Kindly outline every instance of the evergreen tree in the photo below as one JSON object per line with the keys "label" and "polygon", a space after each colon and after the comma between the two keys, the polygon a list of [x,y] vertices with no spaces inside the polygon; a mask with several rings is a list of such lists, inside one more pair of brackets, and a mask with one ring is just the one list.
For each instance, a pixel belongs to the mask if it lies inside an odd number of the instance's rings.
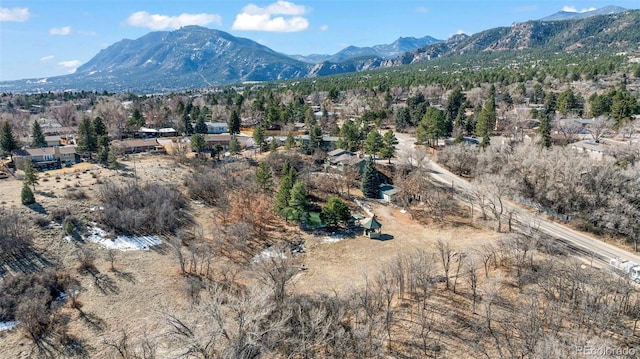
{"label": "evergreen tree", "polygon": [[254,129],[252,137],[254,141],[254,146],[257,146],[260,150],[261,153],[262,151],[266,136],[266,132],[262,126],[256,126]]}
{"label": "evergreen tree", "polygon": [[489,97],[479,114],[476,124],[476,135],[484,137],[490,134],[494,129],[496,124],[497,116],[495,104],[495,87],[492,85],[490,90]]}
{"label": "evergreen tree", "polygon": [[184,133],[187,135],[191,135],[195,132],[194,131],[191,121],[190,116],[187,112],[185,112],[182,117],[182,120],[184,129]]}
{"label": "evergreen tree", "polygon": [[137,106],[133,111],[129,123],[132,126],[138,128],[144,126],[145,123],[143,115],[141,111]]}
{"label": "evergreen tree", "polygon": [[316,125],[314,126],[313,126],[309,134],[309,147],[311,151],[313,151],[318,148],[322,145],[322,131],[320,127]]}
{"label": "evergreen tree", "polygon": [[37,120],[33,122],[32,131],[32,147],[46,147],[47,143],[41,127],[38,121]]}
{"label": "evergreen tree", "polygon": [[196,124],[194,131],[198,134],[207,134],[208,132],[208,128],[205,122],[205,120],[204,116],[198,116]]}
{"label": "evergreen tree", "polygon": [[551,135],[551,127],[550,114],[544,113],[540,121],[540,124],[538,130],[540,137],[539,145],[544,148],[549,148],[552,146]]}
{"label": "evergreen tree", "polygon": [[11,126],[8,122],[4,122],[0,131],[0,148],[4,155],[11,154],[12,151],[19,148],[17,141],[14,136]]}
{"label": "evergreen tree", "polygon": [[90,119],[85,116],[79,125],[78,129],[77,148],[79,152],[84,153],[89,153],[93,152],[97,150],[97,139]]}
{"label": "evergreen tree", "polygon": [[383,144],[381,149],[380,154],[382,158],[387,158],[390,165],[391,159],[395,154],[396,149],[396,145],[399,143],[392,130],[388,130],[383,137]]}
{"label": "evergreen tree", "polygon": [[447,135],[447,131],[446,120],[443,112],[434,107],[429,107],[426,112],[416,131],[416,136],[419,143],[426,143],[432,146],[436,146],[438,143],[438,139]]}
{"label": "evergreen tree", "polygon": [[445,118],[447,125],[447,131],[448,133],[452,131],[453,124],[460,112],[464,112],[464,107],[463,107],[466,102],[466,97],[460,88],[456,88],[450,95],[447,101],[445,114]]}
{"label": "evergreen tree", "polygon": [[256,172],[256,181],[259,187],[266,193],[270,192],[273,188],[273,174],[270,168],[266,162],[260,162],[260,163]]}
{"label": "evergreen tree", "polygon": [[278,141],[276,138],[272,138],[269,144],[269,151],[272,152],[276,152],[279,146]]}
{"label": "evergreen tree", "polygon": [[98,151],[97,155],[98,157],[98,161],[103,164],[106,164],[108,160],[108,154],[110,145],[109,140],[107,135],[106,134],[98,137]]}
{"label": "evergreen tree", "polygon": [[192,150],[200,155],[204,150],[206,146],[206,142],[204,137],[201,133],[196,133],[191,136],[190,142]]}
{"label": "evergreen tree", "polygon": [[374,161],[370,156],[366,162],[364,168],[362,176],[361,189],[364,196],[370,198],[379,198],[379,190],[380,182],[377,170],[376,170]]}
{"label": "evergreen tree", "polygon": [[241,151],[241,146],[239,141],[236,135],[232,135],[230,139],[230,143],[229,148],[230,153],[234,155],[239,154]]}
{"label": "evergreen tree", "polygon": [[24,183],[22,188],[21,195],[21,201],[23,205],[30,205],[35,203],[35,197],[33,192],[29,186],[25,183]]}
{"label": "evergreen tree", "polygon": [[303,183],[297,180],[290,191],[290,199],[289,197],[288,207],[292,209],[293,219],[297,221],[303,221],[304,219],[303,215],[307,212],[308,204],[307,192],[305,187]]}
{"label": "evergreen tree", "polygon": [[100,116],[98,116],[93,120],[92,124],[93,130],[97,138],[100,138],[100,136],[107,136],[107,140],[108,139],[108,135],[107,128],[103,120]]}
{"label": "evergreen tree", "polygon": [[369,132],[363,146],[364,152],[371,155],[377,155],[380,151],[384,144],[383,139],[379,132],[375,128]]}
{"label": "evergreen tree", "polygon": [[117,160],[117,158],[114,151],[112,147],[108,149],[107,161],[109,169],[113,169],[115,170],[119,168],[121,166],[120,165]]}
{"label": "evergreen tree", "polygon": [[284,146],[287,151],[295,147],[295,139],[291,132],[290,131],[287,135]]}
{"label": "evergreen tree", "polygon": [[336,226],[340,223],[347,223],[351,216],[350,210],[348,206],[338,197],[332,196],[327,202],[325,206],[321,209],[320,218],[322,222],[326,225],[331,227]]}
{"label": "evergreen tree", "polygon": [[397,109],[395,120],[395,125],[396,129],[398,132],[402,132],[409,124],[410,126],[411,119],[410,110],[406,107],[402,107]]}
{"label": "evergreen tree", "polygon": [[359,148],[361,136],[360,132],[353,121],[350,119],[346,120],[340,128],[340,139],[338,147],[344,149],[351,151],[355,151]]}
{"label": "evergreen tree", "polygon": [[284,172],[283,168],[283,174],[280,181],[279,189],[276,195],[274,207],[277,213],[281,213],[285,208],[289,207],[289,201],[291,197],[291,191],[294,182],[292,177],[290,171]]}
{"label": "evergreen tree", "polygon": [[229,130],[232,135],[235,134],[240,134],[241,120],[236,110],[232,110],[230,117],[229,124]]}
{"label": "evergreen tree", "polygon": [[25,185],[30,186],[32,186],[35,191],[35,185],[38,184],[39,177],[36,169],[33,165],[32,162],[27,160],[24,167],[25,176],[23,181]]}

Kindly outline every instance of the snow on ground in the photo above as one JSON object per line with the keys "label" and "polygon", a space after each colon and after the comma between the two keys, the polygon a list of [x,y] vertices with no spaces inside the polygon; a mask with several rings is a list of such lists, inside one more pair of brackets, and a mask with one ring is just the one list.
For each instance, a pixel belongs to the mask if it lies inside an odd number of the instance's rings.
{"label": "snow on ground", "polygon": [[0,322],[0,331],[4,331],[13,329],[18,324],[17,321],[10,321],[8,322]]}
{"label": "snow on ground", "polygon": [[260,253],[253,257],[252,262],[254,263],[258,263],[266,259],[273,258],[283,258],[283,259],[287,258],[286,254],[280,249],[272,246],[267,248]]}
{"label": "snow on ground", "polygon": [[150,248],[161,244],[161,239],[157,236],[118,236],[114,238],[110,237],[108,233],[95,225],[95,223],[90,227],[88,229],[88,234],[85,239],[103,246],[108,249],[112,249],[124,251],[135,250],[149,250]]}
{"label": "snow on ground", "polygon": [[333,234],[326,236],[323,238],[323,242],[326,243],[334,243],[339,242],[345,239],[345,235],[341,234]]}

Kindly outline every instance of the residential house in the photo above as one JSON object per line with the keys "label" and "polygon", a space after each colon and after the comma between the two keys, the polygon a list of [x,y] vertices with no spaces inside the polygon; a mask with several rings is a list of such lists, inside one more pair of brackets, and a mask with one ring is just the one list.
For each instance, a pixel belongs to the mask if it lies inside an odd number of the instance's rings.
{"label": "residential house", "polygon": [[207,128],[207,133],[210,134],[220,134],[227,133],[229,132],[228,125],[226,122],[206,122]]}
{"label": "residential house", "polygon": [[31,161],[36,168],[40,170],[55,169],[61,168],[63,164],[69,166],[79,162],[80,160],[75,146],[53,146],[55,147],[31,148],[21,149],[13,151],[13,159],[16,165],[16,168],[24,168],[26,161]]}
{"label": "residential house", "polygon": [[362,173],[362,171],[366,162],[364,159],[349,151],[341,149],[337,149],[328,153],[328,156],[325,163],[325,172],[330,168],[332,168],[342,172],[347,168],[357,168],[359,173]]}
{"label": "residential house", "polygon": [[157,138],[149,138],[147,139],[134,139],[116,140],[111,143],[117,153],[122,154],[140,153],[143,152],[160,151],[164,150],[164,146],[158,143]]}

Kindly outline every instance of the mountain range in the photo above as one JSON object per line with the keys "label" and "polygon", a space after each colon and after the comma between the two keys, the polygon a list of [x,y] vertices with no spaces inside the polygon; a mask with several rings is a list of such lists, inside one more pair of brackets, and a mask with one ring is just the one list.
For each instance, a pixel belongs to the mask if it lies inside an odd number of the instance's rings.
{"label": "mountain range", "polygon": [[594,16],[601,15],[606,15],[618,13],[628,10],[618,6],[614,6],[610,5],[602,8],[588,11],[580,12],[573,12],[561,11],[541,19],[539,20],[546,21],[559,21],[570,20],[583,19]]}
{"label": "mountain range", "polygon": [[509,27],[492,28],[470,36],[462,34],[453,36],[445,41],[440,41],[428,36],[421,38],[400,38],[391,44],[368,47],[348,47],[333,55],[292,56],[283,54],[248,39],[236,37],[222,31],[196,26],[187,26],[174,31],[153,32],[134,40],[122,40],[102,50],[88,62],[78,68],[74,74],[43,79],[13,81],[0,83],[1,91],[28,92],[65,90],[130,91],[140,93],[164,92],[199,88],[250,81],[265,81],[322,76],[404,65],[444,57],[466,55],[490,51],[515,51],[534,49],[553,52],[564,51],[591,51],[601,49],[637,48],[640,38],[640,10],[616,12],[616,8],[600,8],[606,15],[593,14],[583,19],[555,20],[560,13],[540,20],[516,23]]}

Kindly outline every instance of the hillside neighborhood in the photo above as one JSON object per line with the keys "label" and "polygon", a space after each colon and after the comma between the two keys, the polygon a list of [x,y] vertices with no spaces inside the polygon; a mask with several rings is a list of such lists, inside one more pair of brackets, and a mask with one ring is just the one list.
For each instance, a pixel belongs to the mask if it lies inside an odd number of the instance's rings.
{"label": "hillside neighborhood", "polygon": [[[0,86],[0,358],[28,358],[637,358],[640,347],[640,54],[636,24],[640,11],[610,7],[585,15],[563,11],[548,18],[446,40],[402,38],[393,46],[351,47],[333,56],[342,59],[351,52],[387,57],[349,74],[337,68],[360,67],[361,56],[333,66],[327,59],[314,70],[335,69],[334,76],[285,76],[296,66],[307,66],[321,54],[285,59],[251,40],[240,41],[220,31],[194,25],[112,45],[69,78],[100,82],[82,71],[114,70],[102,89],[24,91]],[[164,77],[177,85],[156,92],[154,80],[135,81],[134,72],[127,72],[132,85],[124,91],[109,86],[120,81],[115,59],[134,67],[135,52],[146,40],[163,42],[166,64],[176,65],[168,54],[187,50],[177,40],[205,45],[187,56],[195,60],[223,42],[228,53],[246,55],[243,45],[256,49],[255,63],[238,57],[220,76],[245,74],[241,81],[195,87],[203,73],[193,61],[189,75],[168,71]],[[257,65],[266,56],[277,63],[279,78],[273,81],[253,78],[276,71]],[[154,62],[144,61],[137,71],[160,71]],[[231,71],[251,62],[254,72]],[[421,46],[397,54],[399,46]]]}

